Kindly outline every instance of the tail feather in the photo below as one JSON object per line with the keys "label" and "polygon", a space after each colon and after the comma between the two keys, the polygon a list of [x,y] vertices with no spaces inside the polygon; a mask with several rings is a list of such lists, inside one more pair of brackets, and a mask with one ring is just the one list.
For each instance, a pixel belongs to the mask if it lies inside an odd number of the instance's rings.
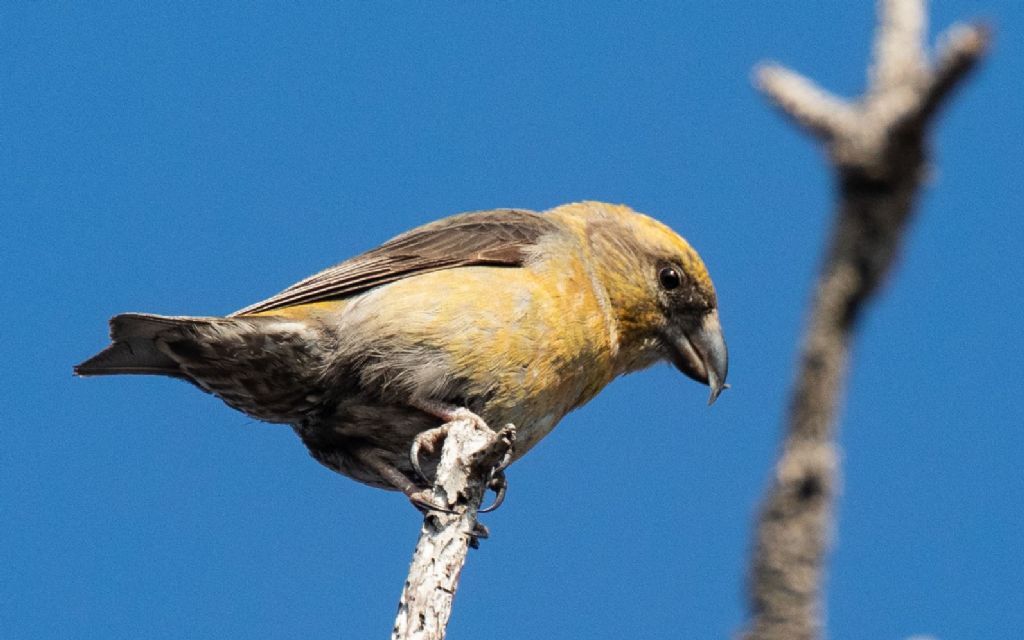
{"label": "tail feather", "polygon": [[79,376],[93,376],[123,374],[164,375],[175,377],[187,377],[173,359],[158,351],[153,343],[130,340],[129,341],[115,342],[99,353],[74,367],[74,373]]}
{"label": "tail feather", "polygon": [[183,379],[220,398],[229,405],[257,419],[282,423],[299,422],[326,397],[330,387],[323,374],[332,342],[319,324],[272,316],[251,317],[177,317],[130,313],[116,316],[110,320],[111,346],[73,368],[78,376],[94,376],[124,374],[162,375]]}
{"label": "tail feather", "polygon": [[162,375],[190,379],[177,361],[158,348],[156,338],[160,335],[176,329],[181,330],[199,323],[210,322],[209,318],[159,316],[150,314],[126,313],[113,317],[110,322],[110,336],[113,343],[102,351],[74,367],[74,374],[81,376],[91,376],[125,374]]}

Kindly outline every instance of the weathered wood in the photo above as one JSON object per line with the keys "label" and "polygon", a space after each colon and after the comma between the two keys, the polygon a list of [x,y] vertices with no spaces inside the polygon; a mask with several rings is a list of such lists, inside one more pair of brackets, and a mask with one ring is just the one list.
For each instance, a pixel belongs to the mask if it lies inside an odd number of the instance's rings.
{"label": "weathered wood", "polygon": [[431,499],[434,505],[451,512],[430,509],[425,515],[420,535],[400,600],[392,634],[392,640],[440,640],[444,638],[460,576],[468,551],[487,532],[477,521],[477,515],[492,471],[508,454],[514,440],[515,430],[510,426],[497,433],[472,420],[460,419],[443,426],[446,432]]}

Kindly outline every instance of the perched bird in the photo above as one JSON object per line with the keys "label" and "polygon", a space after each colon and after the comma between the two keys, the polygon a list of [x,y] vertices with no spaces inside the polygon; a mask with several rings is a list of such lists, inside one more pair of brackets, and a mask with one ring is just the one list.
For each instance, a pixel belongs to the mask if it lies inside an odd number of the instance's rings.
{"label": "perched bird", "polygon": [[727,352],[719,321],[715,291],[702,260],[684,239],[658,221],[620,205],[583,201],[540,213],[507,209],[460,214],[421,226],[226,317],[171,317],[134,313],[117,315],[110,321],[111,346],[74,368],[77,375],[145,374],[170,376],[188,381],[257,420],[291,425],[318,461],[343,474],[373,486],[400,490],[422,507],[428,483],[409,454],[418,435],[460,416],[493,425],[514,424],[517,435],[512,458],[524,455],[569,412],[587,402],[614,378],[667,359],[686,375],[711,387],[710,404],[726,386]]}

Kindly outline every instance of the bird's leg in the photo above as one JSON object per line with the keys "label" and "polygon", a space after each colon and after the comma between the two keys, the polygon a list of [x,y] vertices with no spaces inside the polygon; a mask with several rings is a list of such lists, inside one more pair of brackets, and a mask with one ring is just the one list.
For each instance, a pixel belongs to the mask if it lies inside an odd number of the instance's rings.
{"label": "bird's leg", "polygon": [[393,465],[384,460],[369,447],[360,447],[352,450],[352,455],[362,464],[378,474],[395,488],[403,492],[414,506],[421,511],[425,512],[431,510],[440,511],[446,513],[452,513],[450,509],[434,504],[430,498],[431,492],[427,489],[422,489],[415,484],[403,473]]}
{"label": "bird's leg", "polygon": [[410,402],[410,406],[440,419],[445,423],[449,423],[459,420],[468,420],[472,422],[477,426],[489,429],[485,421],[478,415],[471,411],[467,408],[436,401],[430,400],[415,399]]}

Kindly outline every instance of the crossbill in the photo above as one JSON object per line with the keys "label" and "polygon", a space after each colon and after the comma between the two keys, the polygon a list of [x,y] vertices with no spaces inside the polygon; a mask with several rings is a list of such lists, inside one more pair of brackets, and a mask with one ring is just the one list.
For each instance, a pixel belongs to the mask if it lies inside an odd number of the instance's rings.
{"label": "crossbill", "polygon": [[172,317],[135,313],[118,314],[109,321],[112,345],[74,368],[77,375],[146,374],[184,379],[255,419],[291,425],[316,460],[338,472],[372,486],[400,490],[420,505],[428,483],[409,453],[418,436],[456,418],[469,417],[483,424],[516,426],[513,460],[525,454],[571,410],[585,404],[616,377],[667,359],[686,375],[711,387],[711,403],[726,385],[727,353],[719,321],[715,289],[702,260],[688,243],[664,224],[621,205],[587,202],[563,205],[543,213],[509,209],[464,213],[416,228],[226,317]]}

